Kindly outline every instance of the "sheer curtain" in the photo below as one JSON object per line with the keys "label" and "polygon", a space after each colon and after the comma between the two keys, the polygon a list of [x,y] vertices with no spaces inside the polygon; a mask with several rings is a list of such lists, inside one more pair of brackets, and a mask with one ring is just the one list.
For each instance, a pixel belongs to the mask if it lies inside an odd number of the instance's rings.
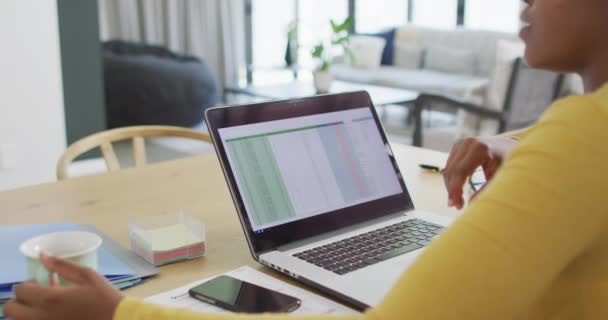
{"label": "sheer curtain", "polygon": [[99,0],[100,30],[102,40],[117,39],[137,41],[150,44],[162,45],[176,52],[197,56],[206,60],[210,65],[220,80],[222,88],[226,85],[237,85],[239,80],[239,72],[244,66],[244,0]]}

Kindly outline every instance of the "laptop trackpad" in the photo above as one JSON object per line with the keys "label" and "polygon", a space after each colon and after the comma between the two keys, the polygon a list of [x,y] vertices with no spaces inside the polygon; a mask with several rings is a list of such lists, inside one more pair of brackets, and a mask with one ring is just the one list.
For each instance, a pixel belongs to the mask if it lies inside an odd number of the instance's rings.
{"label": "laptop trackpad", "polygon": [[384,261],[384,262],[367,267],[345,275],[336,277],[330,280],[329,288],[335,288],[353,298],[372,306],[377,305],[396,283],[407,268],[416,258],[424,250],[416,250],[416,251]]}

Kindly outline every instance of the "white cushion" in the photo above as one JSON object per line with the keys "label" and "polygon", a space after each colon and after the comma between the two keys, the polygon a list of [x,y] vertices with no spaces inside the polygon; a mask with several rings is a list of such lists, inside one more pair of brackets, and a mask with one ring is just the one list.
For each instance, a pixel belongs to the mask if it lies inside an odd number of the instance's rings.
{"label": "white cushion", "polygon": [[[514,41],[501,39],[497,41],[496,50],[495,64],[490,77],[488,86],[483,104],[488,109],[499,111],[503,109],[506,95],[514,61],[519,57],[524,56],[525,45],[520,41]],[[499,128],[498,121],[490,119],[484,119],[472,114],[465,113],[461,116],[464,127],[469,128],[468,134],[475,135],[493,135],[497,133]]]}
{"label": "white cushion", "polygon": [[568,74],[567,74],[564,81],[564,85],[562,94],[567,95],[573,94],[576,95],[580,95],[584,94],[584,84],[582,79],[580,75],[572,73]]}
{"label": "white cushion", "polygon": [[422,68],[424,52],[425,52],[423,48],[417,45],[408,44],[402,43],[395,43],[394,52],[394,66],[402,68],[411,69],[418,69]]}
{"label": "white cushion", "polygon": [[452,96],[469,100],[479,92],[484,90],[487,84],[487,79],[473,76],[451,74],[430,70],[410,70],[406,69],[385,67],[381,69],[377,76],[375,83],[388,86],[408,89],[421,92]]}
{"label": "white cushion", "polygon": [[412,25],[405,25],[407,26],[403,26],[396,29],[395,37],[394,41],[397,43],[410,43],[410,44],[419,42],[418,41],[418,37],[417,32],[419,29],[419,27],[415,27]]}
{"label": "white cushion", "polygon": [[393,66],[382,66],[375,70],[367,70],[359,69],[344,65],[333,65],[332,72],[337,78],[345,81],[374,84],[407,89],[422,92],[455,96],[471,101],[476,95],[485,90],[488,80],[482,77],[451,74],[431,70],[419,69],[415,70],[402,68]]}
{"label": "white cushion", "polygon": [[504,106],[504,101],[512,71],[514,61],[519,57],[523,57],[525,49],[525,46],[523,42],[519,42],[504,40],[499,40],[497,44],[496,59],[496,63],[491,75],[487,91],[485,104],[489,108],[495,110],[502,110]]}
{"label": "white cushion", "polygon": [[355,67],[365,69],[377,69],[381,64],[382,54],[387,41],[379,37],[367,36],[352,36],[350,39],[350,49],[352,50],[353,58],[351,64]]}
{"label": "white cushion", "polygon": [[427,69],[449,73],[468,75],[475,75],[477,72],[477,59],[475,53],[469,50],[457,49],[438,46],[432,46],[427,49],[425,60],[425,68]]}
{"label": "white cushion", "polygon": [[484,77],[489,77],[494,68],[496,53],[496,44],[499,39],[503,39],[513,41],[518,41],[518,36],[514,33],[507,33],[473,29],[459,28],[447,30],[438,29],[409,25],[405,25],[396,29],[395,43],[405,43],[416,44],[424,48],[432,46],[440,45],[444,47],[471,51],[475,53],[477,57],[477,75]]}
{"label": "white cushion", "polygon": [[380,69],[372,70],[367,70],[353,67],[349,65],[345,64],[337,64],[331,66],[331,71],[337,79],[346,81],[351,82],[373,84],[375,83],[379,73]]}

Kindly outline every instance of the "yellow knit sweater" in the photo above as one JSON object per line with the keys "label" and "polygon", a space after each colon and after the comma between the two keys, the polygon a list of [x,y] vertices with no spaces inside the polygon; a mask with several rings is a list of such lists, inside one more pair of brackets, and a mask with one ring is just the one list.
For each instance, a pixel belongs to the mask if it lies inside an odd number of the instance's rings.
{"label": "yellow knit sweater", "polygon": [[[593,94],[568,98],[555,103],[526,135],[504,163],[503,167],[482,195],[477,198],[458,221],[433,243],[404,274],[382,303],[360,316],[337,317],[323,316],[292,317],[296,319],[444,319],[482,320],[519,319],[608,319],[608,84]],[[254,319],[245,315],[207,315],[184,310],[174,310],[126,298],[116,310],[115,320],[181,319],[185,320]],[[255,316],[255,319],[276,319],[291,318],[286,315]]]}

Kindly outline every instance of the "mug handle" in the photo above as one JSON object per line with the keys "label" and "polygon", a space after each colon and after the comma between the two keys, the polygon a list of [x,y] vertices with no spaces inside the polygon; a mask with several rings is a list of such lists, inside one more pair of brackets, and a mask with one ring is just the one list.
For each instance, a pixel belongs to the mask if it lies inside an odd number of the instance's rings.
{"label": "mug handle", "polygon": [[37,270],[35,279],[37,283],[50,286],[54,286],[58,284],[59,284],[58,277],[57,273],[52,272],[54,273],[49,272],[43,265],[39,265]]}

